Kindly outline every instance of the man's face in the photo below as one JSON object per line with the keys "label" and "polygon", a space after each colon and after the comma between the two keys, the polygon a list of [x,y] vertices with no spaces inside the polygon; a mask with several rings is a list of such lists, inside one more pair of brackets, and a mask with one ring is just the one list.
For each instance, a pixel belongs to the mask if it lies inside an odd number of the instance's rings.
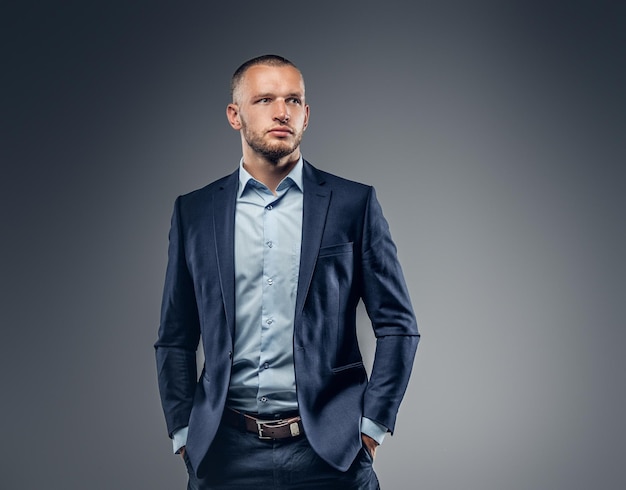
{"label": "man's face", "polygon": [[308,123],[309,109],[304,100],[304,83],[298,70],[290,66],[276,66],[256,65],[249,68],[234,93],[234,103],[229,105],[228,112],[229,120],[234,129],[241,130],[244,144],[257,154],[274,163],[290,155],[299,156],[298,149],[305,129]]}

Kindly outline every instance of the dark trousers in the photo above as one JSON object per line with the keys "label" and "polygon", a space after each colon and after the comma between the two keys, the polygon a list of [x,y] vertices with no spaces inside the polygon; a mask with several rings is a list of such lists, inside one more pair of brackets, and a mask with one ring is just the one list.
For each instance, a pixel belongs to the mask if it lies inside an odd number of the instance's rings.
{"label": "dark trousers", "polygon": [[372,466],[373,461],[367,449],[363,447],[346,473],[333,469],[315,453],[304,435],[293,439],[271,440],[261,440],[255,434],[238,429],[222,423],[214,441],[209,451],[210,471],[207,477],[199,479],[193,474],[187,456],[185,460],[189,475],[188,490],[246,489],[265,490],[302,489],[373,490],[381,488]]}

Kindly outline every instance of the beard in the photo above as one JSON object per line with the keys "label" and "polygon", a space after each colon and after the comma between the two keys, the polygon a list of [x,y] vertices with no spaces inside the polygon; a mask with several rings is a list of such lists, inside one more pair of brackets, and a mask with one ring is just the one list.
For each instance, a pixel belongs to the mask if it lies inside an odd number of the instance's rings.
{"label": "beard", "polygon": [[278,163],[280,159],[293,153],[300,145],[302,137],[302,131],[298,131],[293,128],[292,139],[268,141],[264,139],[265,133],[256,133],[249,129],[246,123],[242,119],[242,133],[245,140],[252,150],[263,157],[271,163]]}

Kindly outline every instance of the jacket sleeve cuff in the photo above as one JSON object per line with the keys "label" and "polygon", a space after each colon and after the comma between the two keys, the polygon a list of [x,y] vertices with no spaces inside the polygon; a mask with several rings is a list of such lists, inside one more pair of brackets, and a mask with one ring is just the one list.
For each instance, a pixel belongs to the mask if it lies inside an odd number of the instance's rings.
{"label": "jacket sleeve cuff", "polygon": [[385,426],[365,417],[361,417],[361,432],[375,440],[379,445],[383,442],[385,436],[388,430]]}
{"label": "jacket sleeve cuff", "polygon": [[188,427],[184,427],[175,431],[172,436],[173,448],[173,453],[178,454],[182,447],[186,445],[188,433]]}

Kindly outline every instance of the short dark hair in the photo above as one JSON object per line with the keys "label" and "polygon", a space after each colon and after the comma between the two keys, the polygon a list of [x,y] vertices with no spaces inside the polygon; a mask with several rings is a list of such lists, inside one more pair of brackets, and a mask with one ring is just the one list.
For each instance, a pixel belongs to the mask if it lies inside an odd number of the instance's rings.
{"label": "short dark hair", "polygon": [[282,56],[270,54],[259,56],[245,62],[235,71],[231,79],[230,90],[232,100],[234,100],[234,94],[246,71],[250,68],[257,65],[262,65],[278,67],[281,66],[290,66],[299,71],[296,65]]}

